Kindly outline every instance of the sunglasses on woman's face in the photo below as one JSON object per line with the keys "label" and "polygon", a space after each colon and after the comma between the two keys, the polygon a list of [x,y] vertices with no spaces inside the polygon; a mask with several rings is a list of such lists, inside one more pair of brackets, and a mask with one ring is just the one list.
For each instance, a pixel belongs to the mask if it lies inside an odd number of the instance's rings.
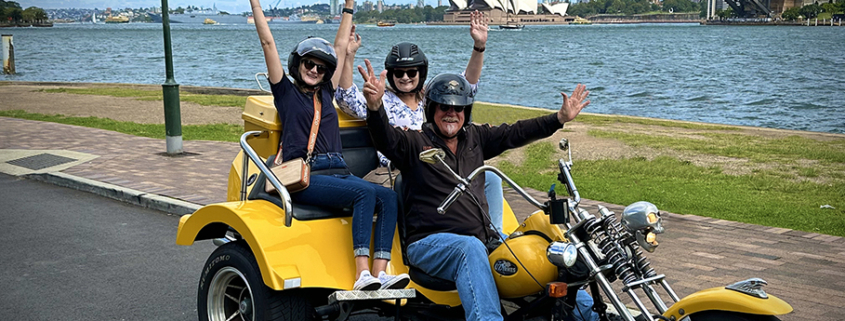
{"label": "sunglasses on woman's face", "polygon": [[403,78],[406,73],[409,77],[407,78],[412,78],[416,77],[418,73],[418,69],[414,69],[410,70],[394,70],[394,74],[396,78]]}
{"label": "sunglasses on woman's face", "polygon": [[310,60],[306,59],[304,61],[303,59],[303,64],[306,69],[307,70],[311,70],[315,67],[317,68],[316,71],[319,74],[324,74],[327,70],[327,69],[326,65],[318,64]]}
{"label": "sunglasses on woman's face", "polygon": [[440,104],[439,106],[440,110],[444,112],[448,112],[450,109],[454,109],[455,112],[458,113],[462,112],[465,108],[467,106],[457,106]]}

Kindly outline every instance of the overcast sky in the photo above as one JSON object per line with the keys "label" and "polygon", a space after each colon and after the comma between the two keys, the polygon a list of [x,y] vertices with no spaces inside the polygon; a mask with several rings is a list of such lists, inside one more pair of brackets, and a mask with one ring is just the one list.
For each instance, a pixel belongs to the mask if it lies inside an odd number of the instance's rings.
{"label": "overcast sky", "polygon": [[[94,8],[103,9],[110,7],[115,9],[120,8],[161,7],[161,0],[16,0],[24,8],[34,6],[46,9],[75,8]],[[220,10],[232,13],[238,13],[250,11],[249,0],[168,0],[168,7],[175,8],[180,6],[185,7],[190,5],[200,7],[212,7],[214,4]],[[262,6],[266,8],[274,4],[279,1],[278,7],[294,7],[302,5],[308,5],[316,3],[329,3],[329,0],[262,0]],[[416,0],[385,0],[385,4],[397,4],[416,3]],[[426,4],[432,5],[436,5],[437,0],[425,0]],[[448,4],[448,0],[443,0],[443,4]],[[365,0],[357,0],[361,3]],[[341,4],[344,0],[339,0]]]}

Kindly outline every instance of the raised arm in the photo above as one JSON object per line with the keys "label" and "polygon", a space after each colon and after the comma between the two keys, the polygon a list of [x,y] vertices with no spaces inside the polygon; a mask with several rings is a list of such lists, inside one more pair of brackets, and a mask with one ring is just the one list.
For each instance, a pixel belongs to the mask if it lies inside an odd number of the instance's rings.
{"label": "raised arm", "polygon": [[268,79],[271,84],[279,83],[285,74],[279,56],[276,45],[260,4],[259,0],[249,0],[252,8],[255,26],[259,37],[264,54],[265,62],[267,66],[268,75]]}
{"label": "raised arm", "polygon": [[346,60],[343,66],[338,84],[341,89],[349,89],[353,84],[354,62],[355,56],[361,44],[361,39],[360,35],[355,33],[356,29],[355,25],[353,25],[349,34],[347,47],[342,50],[346,50]]}
{"label": "raised arm", "polygon": [[[334,41],[334,48],[337,55],[337,61],[338,65],[331,80],[333,89],[338,87],[341,77],[342,71],[345,70],[347,46],[349,40],[349,36],[352,31],[352,14],[346,13],[341,13],[341,22]],[[344,6],[344,10],[348,9],[350,10],[354,9],[354,0],[346,0]]]}
{"label": "raised arm", "polygon": [[486,49],[486,45],[488,33],[488,26],[487,19],[484,14],[476,10],[471,15],[470,34],[473,40],[474,44],[470,59],[466,68],[465,75],[470,84],[477,84],[479,81],[483,65],[484,51]]}

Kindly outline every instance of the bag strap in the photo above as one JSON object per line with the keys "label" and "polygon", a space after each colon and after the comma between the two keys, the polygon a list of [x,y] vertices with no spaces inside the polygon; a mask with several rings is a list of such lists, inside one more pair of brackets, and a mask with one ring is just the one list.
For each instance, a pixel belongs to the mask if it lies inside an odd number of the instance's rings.
{"label": "bag strap", "polygon": [[[313,96],[314,108],[314,115],[308,141],[307,150],[306,163],[309,162],[316,144],[316,139],[318,131],[320,126],[321,118],[321,112],[322,106],[321,102],[317,97],[317,92],[316,90]],[[282,165],[282,145],[280,141],[279,149],[273,164],[277,165]]]}

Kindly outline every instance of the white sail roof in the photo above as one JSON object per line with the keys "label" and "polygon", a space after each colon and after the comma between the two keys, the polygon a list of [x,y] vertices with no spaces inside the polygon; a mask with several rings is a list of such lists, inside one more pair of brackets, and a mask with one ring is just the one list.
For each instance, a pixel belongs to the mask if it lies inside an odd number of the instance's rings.
{"label": "white sail roof", "polygon": [[499,9],[504,10],[504,0],[473,0],[470,5],[469,9],[484,9],[488,8]]}
{"label": "white sail roof", "polygon": [[461,10],[466,9],[468,5],[466,0],[449,0],[450,6],[449,10],[452,11],[457,10]]}
{"label": "white sail roof", "polygon": [[547,3],[542,3],[543,8],[548,12],[552,14],[559,14],[557,15],[565,16],[568,9],[569,3],[563,2],[562,2],[551,5]]}
{"label": "white sail roof", "polygon": [[538,4],[536,0],[511,0],[513,5],[511,8],[514,8],[513,12],[520,14],[533,14],[537,12],[537,4]]}

